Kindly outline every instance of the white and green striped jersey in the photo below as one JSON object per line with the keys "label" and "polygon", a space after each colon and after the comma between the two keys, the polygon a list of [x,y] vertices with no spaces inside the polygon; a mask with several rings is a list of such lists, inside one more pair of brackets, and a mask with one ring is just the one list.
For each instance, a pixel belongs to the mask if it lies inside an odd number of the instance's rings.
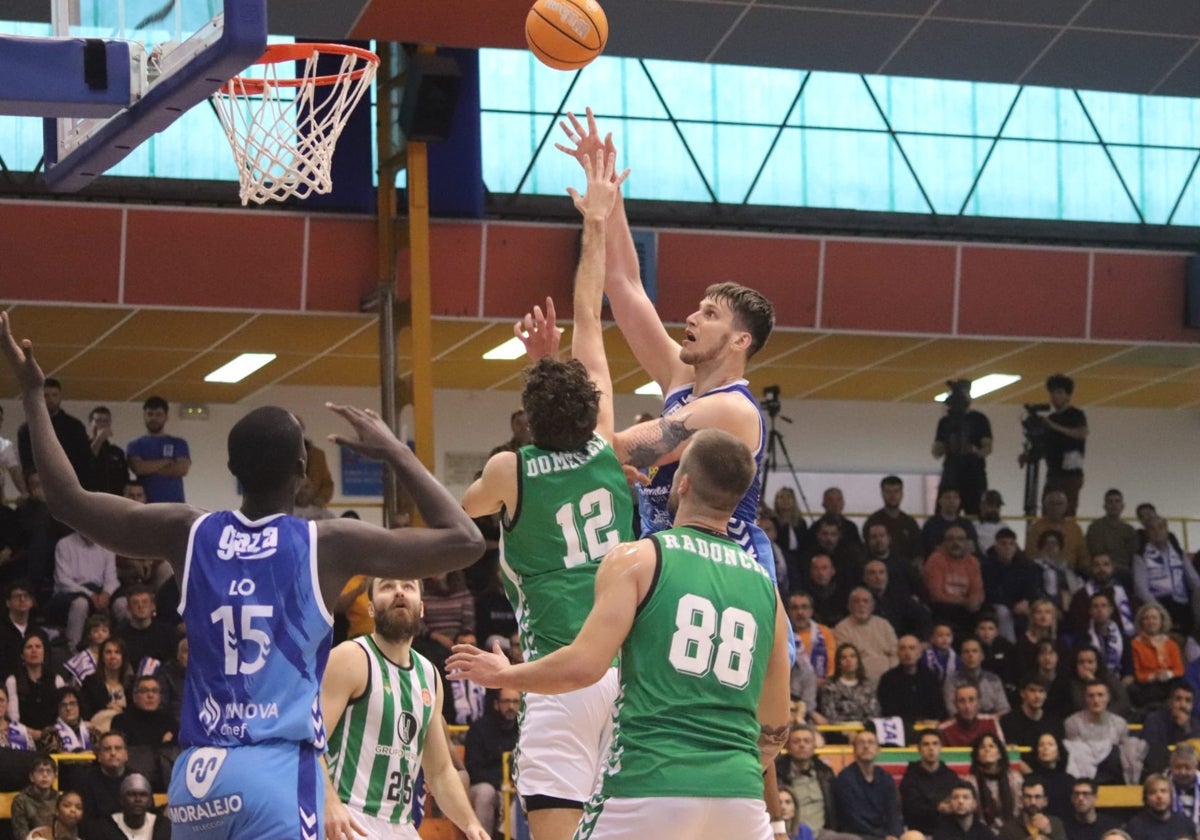
{"label": "white and green striped jersey", "polygon": [[329,736],[329,767],[334,787],[341,801],[361,812],[397,824],[412,823],[413,798],[419,794],[414,788],[419,771],[427,731],[434,714],[440,713],[436,674],[433,665],[415,651],[410,651],[411,662],[407,668],[391,662],[367,634],[351,640],[363,648],[369,667],[368,687],[360,697],[349,702],[340,720]]}

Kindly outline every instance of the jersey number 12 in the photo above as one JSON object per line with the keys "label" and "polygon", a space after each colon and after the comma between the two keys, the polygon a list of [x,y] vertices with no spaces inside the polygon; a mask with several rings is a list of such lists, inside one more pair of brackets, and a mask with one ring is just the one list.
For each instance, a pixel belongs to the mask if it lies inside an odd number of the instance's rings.
{"label": "jersey number 12", "polygon": [[[577,512],[575,505],[569,502],[561,506],[554,517],[561,529],[567,552],[564,558],[564,566],[571,568],[592,561],[598,562],[612,549],[618,545],[620,538],[618,530],[614,525],[614,506],[611,492],[605,488],[598,488],[587,493],[579,499]],[[586,542],[586,553],[583,546]]]}

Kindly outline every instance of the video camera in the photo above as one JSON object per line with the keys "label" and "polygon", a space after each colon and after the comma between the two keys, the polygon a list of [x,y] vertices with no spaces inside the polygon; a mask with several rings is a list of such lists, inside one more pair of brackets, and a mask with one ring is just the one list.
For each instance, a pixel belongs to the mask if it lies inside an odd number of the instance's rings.
{"label": "video camera", "polygon": [[781,410],[781,404],[780,400],[781,390],[779,385],[770,385],[763,388],[763,399],[759,403],[762,409],[772,418],[777,417]]}
{"label": "video camera", "polygon": [[970,393],[971,381],[966,379],[947,380],[948,394],[944,402],[950,415],[962,415],[966,413],[971,399]]}
{"label": "video camera", "polygon": [[1045,433],[1044,413],[1050,411],[1052,407],[1049,403],[1028,404],[1024,405],[1025,415],[1020,419],[1025,442],[1025,456],[1027,460],[1038,460],[1044,455],[1043,445]]}

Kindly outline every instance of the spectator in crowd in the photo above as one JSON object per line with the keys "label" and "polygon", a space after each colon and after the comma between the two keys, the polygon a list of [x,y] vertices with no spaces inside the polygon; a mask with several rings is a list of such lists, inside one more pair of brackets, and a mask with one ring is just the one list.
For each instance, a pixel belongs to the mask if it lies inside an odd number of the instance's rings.
{"label": "spectator in crowd", "polygon": [[113,719],[112,727],[125,735],[127,748],[144,747],[158,748],[163,745],[176,743],[177,723],[172,720],[169,711],[161,707],[161,688],[155,676],[143,675],[136,678],[132,694],[133,703]]}
{"label": "spectator in crowd", "polygon": [[849,615],[834,627],[834,636],[838,644],[852,644],[859,652],[867,679],[876,686],[883,673],[897,664],[897,637],[892,625],[885,619],[875,614],[875,598],[867,587],[857,587],[850,592],[848,599]]}
{"label": "spectator in crowd", "polygon": [[526,413],[523,409],[519,409],[510,414],[510,424],[511,436],[509,440],[493,448],[488,457],[504,451],[518,452],[522,447],[532,443],[532,436]]}
{"label": "spectator in crowd", "polygon": [[1059,609],[1052,600],[1045,598],[1038,598],[1030,605],[1029,618],[1025,631],[1018,636],[1016,647],[1017,666],[1019,671],[1024,672],[1038,669],[1037,661],[1041,643],[1048,641],[1059,647],[1058,629],[1059,621]]}
{"label": "spectator in crowd", "polygon": [[55,691],[63,686],[63,680],[52,673],[47,665],[46,660],[49,645],[47,636],[40,630],[28,636],[22,648],[21,660],[15,672],[7,677],[5,684],[9,699],[8,712],[11,719],[25,725],[34,739],[40,738],[43,730],[54,722],[56,716]]}
{"label": "spectator in crowd", "polygon": [[926,834],[933,834],[940,815],[950,813],[949,799],[953,790],[960,780],[958,775],[941,760],[941,738],[936,730],[925,730],[919,733],[917,743],[920,759],[907,765],[899,789],[905,825]]}
{"label": "spectator in crowd", "polygon": [[1124,779],[1118,747],[1129,735],[1127,720],[1108,710],[1110,695],[1108,686],[1100,680],[1095,680],[1086,686],[1085,708],[1067,717],[1065,727],[1069,748],[1074,754],[1086,748],[1089,755],[1085,758],[1078,757],[1075,765],[1090,770],[1089,774],[1101,784],[1121,784]]}
{"label": "spectator in crowd", "polygon": [[[1167,767],[1169,755],[1173,777],[1175,759],[1182,756],[1191,759],[1191,774],[1188,778],[1195,781],[1195,751],[1188,747],[1189,752],[1181,749],[1186,741],[1200,738],[1200,717],[1194,710],[1195,691],[1186,683],[1180,680],[1174,683],[1169,694],[1167,705],[1150,710],[1145,716],[1141,736],[1148,746],[1146,766],[1154,769]],[[1200,801],[1193,803],[1200,809]],[[1176,787],[1180,786],[1176,778]]]}
{"label": "spectator in crowd", "polygon": [[1123,631],[1122,625],[1114,618],[1115,610],[1111,590],[1102,590],[1090,596],[1088,622],[1077,637],[1077,642],[1089,644],[1098,650],[1107,669],[1125,681],[1132,679],[1134,673],[1131,641]]}
{"label": "spectator in crowd", "polygon": [[[1136,517],[1140,525],[1136,532],[1138,543],[1137,551],[1141,552],[1145,547],[1149,538],[1148,531],[1151,522],[1160,517],[1155,504],[1144,502],[1136,506]],[[1168,529],[1166,539],[1175,550],[1182,554],[1185,552],[1176,535],[1169,530],[1169,523],[1167,523]]]}
{"label": "spectator in crowd", "polygon": [[797,722],[802,722],[808,719],[809,711],[816,708],[816,702],[818,686],[818,680],[806,656],[798,655],[793,663],[789,677],[789,688],[791,699],[791,706],[793,717]]}
{"label": "spectator in crowd", "polygon": [[128,753],[124,736],[119,731],[111,730],[99,738],[95,762],[87,767],[81,775],[79,782],[79,791],[82,797],[84,815],[86,821],[81,835],[90,840],[100,832],[95,826],[120,810],[120,785],[129,772],[127,765]]}
{"label": "spectator in crowd", "polygon": [[1045,812],[1047,801],[1046,789],[1040,779],[1031,777],[1023,782],[1021,788],[1020,811],[1019,817],[1010,821],[998,831],[999,840],[1026,840],[1026,838],[1050,838],[1050,840],[1066,840],[1065,829],[1060,819]]}
{"label": "spectator in crowd", "polygon": [[998,627],[1002,636],[1015,642],[1019,633],[1024,631],[1027,622],[1031,603],[1042,593],[1042,580],[1041,571],[1018,547],[1015,533],[1008,527],[996,530],[993,543],[981,560],[981,570],[986,600],[996,615]]}
{"label": "spectator in crowd", "polygon": [[29,840],[79,840],[80,836],[79,829],[84,813],[82,796],[77,792],[67,791],[58,797],[54,817],[49,825],[36,828],[27,836]]}
{"label": "spectator in crowd", "polygon": [[970,516],[978,515],[982,495],[987,488],[986,458],[992,452],[992,432],[989,419],[980,412],[970,409],[970,380],[961,379],[948,382],[950,390],[945,402],[948,411],[939,419],[932,448],[933,457],[944,461],[939,489],[950,487],[958,490],[964,502],[963,511]]}
{"label": "spectator in crowd", "polygon": [[41,826],[49,826],[53,821],[58,799],[58,792],[55,788],[57,773],[57,762],[48,754],[42,753],[34,758],[28,774],[29,784],[14,797],[11,804],[11,814],[13,837],[24,839],[32,830]]}
{"label": "spectator in crowd", "polygon": [[1180,743],[1171,752],[1168,768],[1168,777],[1171,783],[1172,803],[1173,810],[1189,819],[1193,826],[1193,830],[1200,826],[1200,775],[1197,770],[1198,766],[1198,756],[1194,746],[1187,743]]}
{"label": "spectator in crowd", "polygon": [[51,597],[54,584],[54,551],[59,540],[70,533],[69,529],[50,515],[41,480],[37,473],[30,473],[26,479],[29,494],[17,502],[16,511],[22,532],[28,539],[9,565],[14,568],[13,579],[24,577],[32,587],[31,593],[38,605],[46,605]]}
{"label": "spectator in crowd", "polygon": [[[62,386],[58,379],[48,376],[43,383],[43,396],[55,434],[62,446],[81,485],[86,489],[94,489],[94,479],[92,471],[92,451],[89,443],[88,432],[81,421],[62,410]],[[28,475],[36,473],[28,424],[23,422],[18,431],[18,449],[20,463],[28,484]]]}
{"label": "spectator in crowd", "polygon": [[126,597],[129,616],[127,621],[117,627],[116,636],[124,641],[128,660],[136,674],[155,674],[162,665],[173,658],[175,651],[174,636],[170,629],[154,621],[155,613],[153,594],[149,587],[138,585],[129,589]]}
{"label": "spectator in crowd", "polygon": [[70,647],[76,647],[82,638],[85,621],[91,611],[107,612],[113,595],[119,587],[114,553],[96,543],[82,533],[76,532],[60,540],[55,548],[55,593],[47,607],[47,614],[55,621],[66,621],[65,636]]}
{"label": "spectator in crowd", "polygon": [[797,655],[806,655],[817,678],[818,686],[835,673],[836,665],[835,656],[836,644],[832,630],[827,626],[813,620],[813,604],[811,595],[803,592],[791,593],[788,599],[788,618],[796,641]]}
{"label": "spectator in crowd", "polygon": [[1184,664],[1179,646],[1169,634],[1172,628],[1172,618],[1160,603],[1150,601],[1139,607],[1135,620],[1137,632],[1131,643],[1134,672],[1134,681],[1130,687],[1131,699],[1140,706],[1161,703],[1166,699],[1169,683],[1183,676]]}
{"label": "spectator in crowd", "polygon": [[879,744],[874,732],[865,730],[854,733],[852,744],[854,760],[839,773],[834,783],[834,795],[841,828],[848,833],[871,838],[898,838],[902,831],[900,803],[896,784],[890,773],[875,767],[875,760],[879,752]]}
{"label": "spectator in crowd", "polygon": [[1036,645],[1036,651],[1032,673],[1035,677],[1048,687],[1047,709],[1061,716],[1064,707],[1069,708],[1069,698],[1065,700],[1061,697],[1067,690],[1065,682],[1060,674],[1059,669],[1060,658],[1057,643],[1049,640],[1044,640]]}
{"label": "spectator in crowd", "polygon": [[15,510],[0,503],[0,585],[25,577],[29,574],[27,554],[24,550],[29,538],[22,528],[21,518]]}
{"label": "spectator in crowd", "polygon": [[33,750],[35,746],[35,740],[26,726],[12,719],[9,715],[9,693],[6,687],[0,686],[0,749],[23,750]]}
{"label": "spectator in crowd", "polygon": [[1190,635],[1194,625],[1194,609],[1200,597],[1200,575],[1186,556],[1169,538],[1165,521],[1155,516],[1146,526],[1146,542],[1140,553],[1135,556],[1133,563],[1134,594],[1141,604],[1159,603],[1170,615],[1172,624],[1181,634]]}
{"label": "spectator in crowd", "polygon": [[88,418],[88,431],[89,443],[92,459],[92,472],[95,483],[94,490],[122,496],[129,478],[129,470],[124,451],[111,443],[112,435],[112,414],[106,406],[96,406],[90,412]]}
{"label": "spectator in crowd", "polygon": [[1180,840],[1180,838],[1194,838],[1196,834],[1196,825],[1191,819],[1173,810],[1171,783],[1161,774],[1150,774],[1143,783],[1143,809],[1131,818],[1125,825],[1125,829],[1135,840]]}
{"label": "spectator in crowd", "polygon": [[1098,788],[1094,780],[1089,778],[1076,779],[1072,787],[1070,801],[1071,815],[1063,821],[1068,840],[1099,840],[1108,831],[1119,826],[1119,822],[1109,815],[1099,813],[1096,808]]}
{"label": "spectator in crowd", "polygon": [[1039,540],[1042,534],[1049,531],[1057,531],[1060,536],[1061,555],[1067,567],[1081,576],[1087,571],[1088,554],[1084,535],[1073,514],[1068,512],[1068,502],[1066,494],[1059,490],[1048,489],[1043,493],[1042,506],[1042,517],[1031,522],[1027,528],[1025,544],[1027,548],[1039,545]]}
{"label": "spectator in crowd", "polygon": [[1076,634],[1084,632],[1090,620],[1091,595],[1102,592],[1108,594],[1113,604],[1114,610],[1113,618],[1120,622],[1122,632],[1129,637],[1135,633],[1132,606],[1126,587],[1114,576],[1112,558],[1105,554],[1096,554],[1089,562],[1089,574],[1084,579],[1082,587],[1074,593],[1064,620],[1067,631]]}
{"label": "spectator in crowd", "polygon": [[774,521],[770,516],[770,512],[764,508],[760,508],[755,521],[757,526],[762,530],[770,544],[777,589],[782,593],[790,591],[789,568],[788,559],[778,542],[778,532]]}
{"label": "spectator in crowd", "polygon": [[847,615],[848,580],[838,570],[830,556],[824,553],[817,553],[810,560],[808,576],[800,587],[810,595],[814,617],[819,623],[832,627]]}
{"label": "spectator in crowd", "polygon": [[1015,693],[1015,683],[1019,676],[1017,669],[1015,644],[1010,640],[1000,635],[995,615],[990,609],[984,608],[980,613],[975,626],[975,637],[980,643],[983,653],[983,669],[999,677],[1007,692]]}
{"label": "spectator in crowd", "polygon": [[31,612],[35,604],[32,583],[26,579],[18,579],[9,583],[4,589],[6,612],[0,623],[0,677],[7,676],[15,671],[20,659],[20,654],[25,640],[37,628],[31,617]]}
{"label": "spectator in crowd", "polygon": [[168,662],[156,674],[163,690],[162,699],[163,707],[169,710],[172,719],[176,724],[180,723],[184,689],[184,684],[189,656],[189,642],[185,635],[178,640],[174,657]]}
{"label": "spectator in crowd", "polygon": [[[156,597],[162,597],[165,601],[169,599],[172,607],[170,611],[163,611],[164,616],[174,612],[174,608],[178,603],[178,583],[175,578],[170,564],[163,558],[132,558],[118,555],[116,559],[118,577],[123,588],[138,585],[147,586]],[[146,490],[140,479],[131,479],[125,486],[124,497],[143,505],[147,503]],[[123,621],[128,618],[128,610],[124,598],[116,598],[112,606],[114,620]]]}
{"label": "spectator in crowd", "polygon": [[786,831],[786,836],[791,840],[799,837],[801,824],[797,814],[796,803],[791,791],[785,787],[778,790],[779,818],[783,821]]}
{"label": "spectator in crowd", "polygon": [[1047,688],[1034,672],[1024,676],[1020,690],[1020,705],[1001,718],[1000,725],[1008,743],[1024,748],[1023,756],[1027,761],[1034,756],[1040,737],[1045,734],[1049,734],[1060,740],[1065,736],[1064,722],[1061,717],[1046,711]]}
{"label": "spectator in crowd", "polygon": [[806,552],[800,557],[799,574],[798,580],[804,580],[810,569],[814,557],[824,554],[829,557],[838,573],[839,578],[847,588],[859,579],[862,567],[865,562],[865,549],[858,536],[858,530],[854,528],[854,539],[848,539],[840,519],[827,515],[818,519],[813,523],[811,531],[813,535]]}
{"label": "spectator in crowd", "polygon": [[1027,779],[1036,779],[1043,784],[1046,797],[1043,806],[1049,814],[1059,819],[1066,819],[1071,815],[1070,795],[1075,779],[1067,771],[1068,755],[1060,737],[1050,732],[1045,732],[1037,738],[1032,755],[1026,760],[1030,770]]}
{"label": "spectator in crowd", "polygon": [[481,824],[490,835],[494,835],[497,827],[503,784],[502,755],[516,748],[518,732],[517,719],[522,700],[520,692],[501,688],[495,694],[492,704],[492,712],[471,725],[466,735],[464,761],[471,783],[468,793],[470,801]]}
{"label": "spectator in crowd", "polygon": [[111,638],[102,645],[99,668],[84,680],[81,689],[81,696],[84,716],[90,719],[102,711],[108,710],[114,715],[125,709],[128,695],[132,688],[133,672],[127,660],[124,642],[117,638]]}
{"label": "spectator in crowd", "polygon": [[955,674],[947,678],[943,685],[946,713],[952,715],[956,712],[956,692],[959,686],[973,685],[978,691],[980,713],[999,717],[1009,712],[1011,708],[1002,682],[998,676],[983,669],[983,649],[978,639],[972,637],[964,640],[959,648],[960,667]]}
{"label": "spectator in crowd", "polygon": [[58,717],[52,725],[46,729],[40,743],[47,752],[56,753],[68,753],[92,751],[97,735],[89,723],[83,720],[78,688],[67,686],[58,690],[57,697],[57,706]]}
{"label": "spectator in crowd", "polygon": [[824,491],[822,500],[823,515],[809,527],[810,535],[815,541],[821,520],[830,520],[837,523],[841,532],[841,541],[861,544],[862,538],[856,525],[844,516],[845,501],[842,489],[835,487],[830,487]]}
{"label": "spectator in crowd", "polygon": [[1063,492],[1067,501],[1066,516],[1076,516],[1079,495],[1084,479],[1083,466],[1086,440],[1089,433],[1085,413],[1071,404],[1074,388],[1074,380],[1058,372],[1047,379],[1046,386],[1053,411],[1042,420],[1045,430],[1043,441],[1046,466],[1045,493],[1052,490]]}
{"label": "spectator in crowd", "polygon": [[465,577],[461,571],[453,571],[425,579],[423,595],[424,609],[423,622],[428,638],[448,649],[453,646],[455,637],[460,633],[475,633],[475,611],[474,600],[466,585]]}
{"label": "spectator in crowd", "polygon": [[[0,437],[0,504],[6,504],[18,500],[28,494],[17,446],[7,438]],[[6,485],[9,479],[12,483],[16,494],[8,492]],[[4,423],[4,408],[0,405],[0,426]]]}
{"label": "spectator in crowd", "polygon": [[966,550],[973,554],[977,549],[977,536],[973,523],[961,514],[961,498],[957,489],[951,488],[944,488],[939,491],[936,513],[927,520],[922,528],[922,545],[924,555],[928,557],[942,546],[948,529],[955,526],[962,529],[967,540]]}
{"label": "spectator in crowd", "polygon": [[144,483],[148,503],[174,502],[181,503],[185,502],[184,480],[190,469],[191,460],[187,440],[167,434],[164,430],[168,418],[169,406],[166,400],[158,396],[152,396],[143,403],[143,419],[147,434],[132,441],[127,445],[126,452],[130,469]]}
{"label": "spectator in crowd", "polygon": [[1088,645],[1082,645],[1072,650],[1068,658],[1068,667],[1062,677],[1062,682],[1066,687],[1064,717],[1071,712],[1086,708],[1087,686],[1094,681],[1099,681],[1107,687],[1109,699],[1109,710],[1120,715],[1128,714],[1131,708],[1130,698],[1125,685],[1119,677],[1108,670],[1098,650]]}
{"label": "spectator in crowd", "polygon": [[1001,519],[1001,509],[1005,503],[998,490],[990,489],[983,494],[980,504],[978,520],[975,524],[977,539],[976,551],[982,558],[994,545],[997,534],[1002,530],[1012,530],[1012,526]]}
{"label": "spectator in crowd", "polygon": [[1059,610],[1064,610],[1068,607],[1073,593],[1082,586],[1082,580],[1067,561],[1062,552],[1062,533],[1053,529],[1047,529],[1037,535],[1033,564],[1042,571],[1042,586],[1045,597],[1053,601]]}
{"label": "spectator in crowd", "polygon": [[960,666],[958,653],[954,649],[954,630],[951,624],[940,622],[934,625],[930,637],[929,644],[922,656],[922,661],[937,678],[939,686],[944,685],[945,681],[957,671]]}
{"label": "spectator in crowd", "polygon": [[913,634],[899,637],[897,644],[898,665],[883,674],[878,684],[878,693],[882,716],[887,717],[899,716],[911,727],[915,723],[935,724],[942,718],[944,705],[943,695],[936,675],[926,667],[922,659],[921,643]]}
{"label": "spectator in crowd", "polygon": [[880,716],[880,708],[875,684],[868,679],[858,650],[853,644],[844,643],[837,646],[836,655],[837,668],[834,676],[821,685],[818,691],[818,711],[812,716],[819,724],[857,722]]}
{"label": "spectator in crowd", "polygon": [[799,508],[794,490],[790,487],[784,486],[776,491],[771,519],[773,520],[776,530],[776,540],[788,561],[789,572],[806,548],[808,539],[808,526]]}
{"label": "spectator in crowd", "polygon": [[946,812],[941,814],[932,832],[932,840],[995,840],[995,833],[978,815],[978,801],[975,787],[965,781],[959,781],[954,785],[949,798]]}
{"label": "spectator in crowd", "polygon": [[977,737],[972,744],[971,762],[966,778],[975,787],[980,805],[980,815],[986,825],[996,831],[1020,815],[1020,803],[1019,794],[1022,784],[1022,777],[1010,764],[1003,741],[996,734],[984,734]]}
{"label": "spectator in crowd", "polygon": [[129,840],[133,838],[149,840],[168,840],[171,836],[171,825],[168,819],[153,812],[153,794],[149,780],[140,773],[131,773],[122,780],[119,790],[120,810],[110,815],[107,821],[97,821],[95,835],[89,834],[88,840]]}
{"label": "spectator in crowd", "polygon": [[775,760],[777,780],[780,789],[789,789],[796,803],[798,821],[808,826],[816,840],[848,840],[849,836],[837,832],[836,810],[833,791],[835,775],[831,768],[816,755],[816,733],[808,724],[794,724],[791,728],[785,749]]}
{"label": "spectator in crowd", "polygon": [[77,647],[77,652],[63,665],[63,675],[68,683],[76,687],[81,686],[84,679],[95,671],[100,660],[100,653],[103,643],[109,639],[111,634],[111,622],[107,613],[94,613],[85,620],[83,637]]}
{"label": "spectator in crowd", "polygon": [[1119,489],[1112,488],[1105,493],[1103,501],[1104,515],[1089,524],[1086,534],[1086,547],[1091,556],[1106,555],[1111,558],[1114,573],[1119,581],[1128,587],[1132,584],[1132,561],[1139,548],[1136,532],[1132,525],[1124,521],[1122,517],[1125,507],[1123,495]]}
{"label": "spectator in crowd", "polygon": [[979,713],[979,698],[978,689],[973,685],[968,684],[957,687],[955,695],[955,712],[951,718],[940,723],[938,729],[944,746],[962,747],[975,745],[980,738],[986,735],[998,740],[1003,738],[997,718]]}
{"label": "spectator in crowd", "polygon": [[[928,635],[930,623],[930,613],[905,584],[894,579],[884,560],[871,558],[866,564],[863,571],[863,582],[874,598],[876,614],[888,621],[897,635],[912,634],[924,637]],[[872,538],[881,533],[886,537],[882,527],[878,525],[869,530]]]}
{"label": "spectator in crowd", "polygon": [[923,568],[925,588],[928,593],[935,621],[949,622],[959,635],[965,635],[973,629],[977,614],[984,602],[985,595],[979,562],[970,552],[967,532],[957,524],[946,528],[941,546],[928,557]]}
{"label": "spectator in crowd", "polygon": [[920,527],[914,518],[903,511],[900,506],[903,500],[904,486],[902,479],[894,475],[888,475],[881,480],[880,487],[883,506],[868,517],[863,528],[864,537],[868,534],[871,527],[876,524],[883,524],[889,533],[892,550],[900,557],[913,561],[921,559],[925,555]]}

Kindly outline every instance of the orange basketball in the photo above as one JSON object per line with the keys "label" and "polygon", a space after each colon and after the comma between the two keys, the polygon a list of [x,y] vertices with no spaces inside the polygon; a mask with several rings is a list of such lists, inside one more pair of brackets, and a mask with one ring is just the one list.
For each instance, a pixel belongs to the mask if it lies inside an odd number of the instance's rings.
{"label": "orange basketball", "polygon": [[595,0],[537,0],[527,15],[525,31],[528,47],[540,61],[550,67],[561,70],[574,70],[584,67],[601,54],[607,42],[608,26],[604,11]]}

